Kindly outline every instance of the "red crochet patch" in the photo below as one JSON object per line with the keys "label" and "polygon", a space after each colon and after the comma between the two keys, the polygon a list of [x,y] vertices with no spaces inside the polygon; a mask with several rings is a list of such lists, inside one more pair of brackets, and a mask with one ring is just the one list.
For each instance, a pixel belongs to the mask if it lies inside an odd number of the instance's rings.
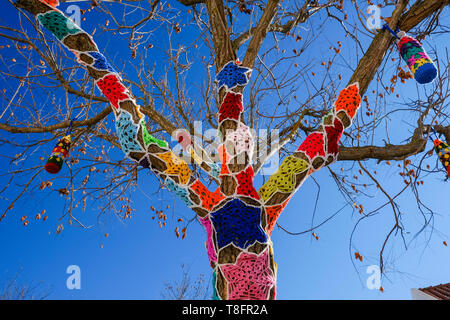
{"label": "red crochet patch", "polygon": [[319,132],[314,132],[307,136],[307,137],[300,146],[297,150],[298,151],[302,151],[306,153],[310,159],[314,159],[317,155],[324,157],[325,157],[323,133]]}
{"label": "red crochet patch", "polygon": [[220,175],[225,175],[230,174],[230,172],[227,165],[228,159],[229,161],[227,153],[225,149],[225,145],[223,144],[221,144],[218,149],[220,161],[221,163],[221,170]]}
{"label": "red crochet patch", "polygon": [[97,82],[97,85],[101,91],[116,109],[118,108],[118,102],[125,99],[130,97],[125,93],[127,90],[122,84],[119,80],[115,74],[109,74]]}
{"label": "red crochet patch", "polygon": [[47,4],[53,7],[59,6],[59,1],[57,0],[40,0]]}
{"label": "red crochet patch", "polygon": [[223,101],[219,110],[219,122],[220,122],[226,119],[233,119],[238,120],[240,114],[243,110],[242,94],[232,92],[228,92],[225,97]]}
{"label": "red crochet patch", "polygon": [[237,195],[241,195],[251,197],[251,198],[259,200],[260,198],[259,194],[257,192],[252,183],[254,174],[253,168],[250,166],[245,170],[236,175],[238,185],[236,191]]}
{"label": "red crochet patch", "polygon": [[341,122],[338,118],[334,118],[334,126],[325,126],[325,130],[327,135],[327,152],[330,154],[337,155],[339,151],[339,148],[338,143],[342,135],[344,128]]}

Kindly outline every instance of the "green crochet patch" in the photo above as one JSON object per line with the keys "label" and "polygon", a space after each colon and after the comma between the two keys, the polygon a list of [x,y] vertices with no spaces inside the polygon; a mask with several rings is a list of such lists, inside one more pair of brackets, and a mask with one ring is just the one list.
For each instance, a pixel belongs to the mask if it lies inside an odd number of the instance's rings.
{"label": "green crochet patch", "polygon": [[166,141],[160,140],[154,137],[148,133],[146,125],[145,120],[142,120],[141,125],[142,123],[143,134],[143,138],[146,145],[151,144],[149,143],[154,143],[163,148],[165,148],[168,146]]}
{"label": "green crochet patch", "polygon": [[213,291],[212,300],[221,300],[218,296],[216,288],[217,270],[214,270],[213,272],[212,283]]}
{"label": "green crochet patch", "polygon": [[60,40],[61,40],[65,37],[70,34],[76,34],[82,30],[68,18],[61,13],[57,11],[50,11],[45,13],[38,16],[40,23],[48,30],[52,33]]}

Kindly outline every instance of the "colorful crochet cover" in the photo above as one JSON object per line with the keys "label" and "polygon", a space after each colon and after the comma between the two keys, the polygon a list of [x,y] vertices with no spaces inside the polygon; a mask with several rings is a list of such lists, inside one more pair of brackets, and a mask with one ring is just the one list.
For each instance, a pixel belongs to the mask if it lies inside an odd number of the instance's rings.
{"label": "colorful crochet cover", "polygon": [[67,157],[70,147],[71,139],[71,135],[67,135],[60,139],[55,147],[52,152],[44,167],[46,171],[52,174],[58,173],[61,169],[65,159]]}
{"label": "colorful crochet cover", "polygon": [[[199,200],[201,196],[192,191],[192,185],[203,186],[201,182],[194,178],[188,164],[176,156],[168,147],[167,143],[150,135],[147,129],[144,116],[132,95],[112,66],[98,49],[91,36],[84,31],[55,7],[59,3],[55,1],[47,1],[42,0],[37,8],[38,12],[36,16],[41,25],[50,32],[69,50],[75,54],[79,63],[86,67],[93,78],[97,87],[105,96],[109,100],[114,111],[117,137],[123,151],[127,157],[135,161],[144,167],[152,169],[162,178],[167,188],[174,192],[186,205],[202,213],[202,205]],[[48,172],[55,173],[59,172],[63,161],[67,154],[68,148],[63,142],[68,140],[70,143],[70,137],[65,137],[55,148],[45,167]],[[207,199],[209,194],[202,196]]]}
{"label": "colorful crochet cover", "polygon": [[335,103],[332,111],[322,119],[322,123],[318,131],[309,134],[294,154],[289,156],[283,161],[278,169],[259,190],[259,194],[264,202],[268,223],[266,227],[266,232],[270,235],[281,212],[285,207],[289,201],[292,195],[301,185],[307,176],[324,166],[336,161],[339,151],[339,142],[345,128],[350,126],[360,105],[361,100],[358,83],[354,83],[341,91]]}
{"label": "colorful crochet cover", "polygon": [[434,139],[433,143],[434,143],[435,152],[436,152],[447,173],[447,177],[450,177],[450,148],[448,144],[438,139]]}
{"label": "colorful crochet cover", "polygon": [[437,76],[437,69],[433,62],[429,57],[425,51],[422,45],[415,39],[409,36],[403,36],[398,43],[398,48],[403,59],[407,64],[417,82],[421,84],[431,83]]}
{"label": "colorful crochet cover", "polygon": [[[218,148],[220,163],[209,163],[209,174],[217,179],[219,186],[215,191],[211,191],[194,176],[188,164],[173,153],[166,142],[153,137],[147,130],[145,119],[132,95],[112,66],[98,49],[91,36],[75,25],[48,1],[42,0],[37,17],[39,22],[60,41],[66,48],[74,53],[81,64],[86,67],[98,88],[109,101],[114,112],[117,138],[125,155],[144,167],[152,170],[161,177],[166,187],[177,195],[186,205],[197,213],[206,235],[205,245],[210,264],[213,269],[213,299],[275,299],[277,270],[270,236],[278,218],[295,192],[309,175],[324,166],[336,161],[339,151],[339,142],[345,128],[350,126],[360,105],[359,87],[356,82],[341,91],[332,111],[324,117],[319,129],[309,135],[296,151],[284,160],[274,175],[257,191],[254,185],[254,170],[252,164],[254,144],[252,132],[243,121],[243,90],[247,84],[252,70],[235,61],[230,61],[217,71],[216,81],[222,101],[218,114],[218,132],[222,142]],[[175,136],[184,149],[192,153],[192,141],[186,133],[180,131]],[[197,159],[196,163],[201,163],[203,159]]]}

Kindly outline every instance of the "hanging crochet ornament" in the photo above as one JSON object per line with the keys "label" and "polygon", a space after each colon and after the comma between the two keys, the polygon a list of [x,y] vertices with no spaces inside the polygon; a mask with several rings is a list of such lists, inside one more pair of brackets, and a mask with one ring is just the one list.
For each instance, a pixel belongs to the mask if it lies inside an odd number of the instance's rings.
{"label": "hanging crochet ornament", "polygon": [[53,150],[48,160],[44,167],[47,172],[53,174],[58,173],[61,169],[65,158],[66,158],[70,148],[71,137],[69,133],[61,139],[59,141]]}
{"label": "hanging crochet ornament", "polygon": [[432,82],[436,78],[437,74],[437,69],[435,65],[425,51],[421,43],[412,37],[406,35],[406,33],[397,29],[397,34],[386,24],[383,28],[389,30],[396,38],[397,43],[400,54],[404,60],[407,64],[417,82],[421,84],[426,84]]}
{"label": "hanging crochet ornament", "polygon": [[[433,142],[435,151],[439,157],[440,160],[447,172],[447,177],[450,177],[450,146],[446,143],[435,137],[434,139],[430,137],[430,138]],[[436,136],[436,134],[434,130],[432,130],[435,135]]]}
{"label": "hanging crochet ornament", "polygon": [[47,172],[53,174],[57,174],[61,169],[65,159],[67,156],[70,148],[71,140],[71,128],[72,124],[75,119],[71,119],[66,135],[61,139],[59,140],[57,144],[54,148],[44,167]]}

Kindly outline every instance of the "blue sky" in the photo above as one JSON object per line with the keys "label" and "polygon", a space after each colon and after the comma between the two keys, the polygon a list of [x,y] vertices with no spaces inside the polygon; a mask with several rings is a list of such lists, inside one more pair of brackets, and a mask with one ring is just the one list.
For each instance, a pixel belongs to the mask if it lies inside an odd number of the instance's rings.
{"label": "blue sky", "polygon": [[[184,224],[176,221],[181,216],[186,222],[195,216],[166,190],[161,192],[153,175],[141,172],[138,187],[133,194],[135,212],[132,219],[123,221],[110,214],[97,220],[96,204],[89,205],[88,209],[78,215],[91,228],[85,229],[77,228],[64,224],[65,228],[60,234],[54,233],[64,205],[62,198],[54,192],[35,190],[16,206],[0,224],[0,283],[20,272],[19,283],[35,283],[41,281],[51,292],[50,299],[159,299],[165,283],[180,279],[182,263],[188,267],[192,279],[203,273],[209,282],[211,273],[204,245],[206,238],[203,228],[195,221],[189,224],[187,236],[184,240],[176,238],[173,229]],[[408,235],[408,250],[404,249],[400,237],[394,237],[386,252],[387,275],[382,281],[384,293],[366,288],[367,267],[378,263],[378,254],[386,234],[392,225],[392,211],[383,208],[377,215],[358,224],[353,240],[354,247],[349,249],[350,237],[360,215],[348,205],[330,221],[316,230],[319,240],[314,239],[310,233],[294,237],[276,228],[272,235],[276,261],[278,265],[278,299],[410,299],[410,288],[450,282],[450,248],[443,245],[443,241],[449,242],[450,219],[446,199],[450,188],[442,173],[426,176],[424,186],[420,187],[422,200],[433,208],[436,213],[433,223],[433,233],[430,228],[410,243]],[[317,186],[313,179],[308,179],[290,203],[279,220],[280,225],[293,232],[303,231],[323,221],[343,207],[346,203],[326,168],[314,174],[314,179],[320,186],[319,201],[313,218]],[[333,72],[343,74],[342,87],[350,77],[345,64],[354,65],[354,48],[345,46],[343,32],[330,21],[307,58],[328,56],[330,45],[341,39],[344,43],[343,55],[337,59]],[[395,193],[403,187],[395,162],[390,165],[369,161],[366,166],[378,172],[377,178],[389,192]],[[412,194],[409,190],[399,198],[400,207],[405,216],[405,225],[413,234],[421,225],[420,214]],[[391,128],[391,143],[400,143],[410,135],[411,129],[407,124],[415,122],[415,115],[410,113],[391,116],[390,122],[402,124]],[[109,58],[129,55],[124,41],[113,38],[97,37],[99,48],[126,48],[108,51]],[[399,89],[400,99],[391,98],[388,102],[389,107],[427,92],[422,88],[417,89],[413,79]],[[69,265],[78,265],[81,270],[81,290],[68,290],[66,286],[66,270]],[[383,195],[372,188],[369,197],[360,200],[368,212],[386,201]],[[423,42],[436,49],[443,59],[449,35],[443,35]],[[4,5],[0,23],[17,26],[16,12],[9,4]],[[167,227],[161,229],[154,219],[150,206],[164,210],[168,217]],[[335,163],[331,168],[338,173],[342,166],[350,176],[357,174],[358,166],[350,163]],[[101,16],[94,12],[87,16],[89,20],[82,23],[82,28],[92,31],[96,26],[88,21],[102,23]],[[3,211],[17,192],[18,188],[13,188],[0,197],[0,207]],[[33,218],[44,207],[50,219],[38,222]],[[12,169],[8,158],[1,157],[2,173]],[[156,52],[150,56],[157,62],[164,61],[164,55]],[[31,224],[24,227],[20,221],[22,215],[28,215]],[[192,72],[194,81],[200,83],[205,74]],[[164,39],[155,37],[157,46],[163,49],[167,44]],[[13,154],[15,150],[1,145],[1,154]],[[355,249],[363,255],[363,263],[354,259]],[[175,37],[182,42],[182,37],[191,36],[188,29]],[[362,43],[367,47],[369,39],[360,34]],[[125,66],[125,71],[132,72],[132,61]],[[316,16],[313,23],[320,23],[324,16]],[[382,144],[381,137],[376,135],[374,144]],[[318,74],[320,59],[316,59],[314,66]],[[294,41],[281,43],[290,49]],[[0,185],[6,184],[6,177],[1,175]],[[46,173],[42,171],[40,179],[46,181]],[[5,59],[13,53],[2,51]],[[2,78],[4,86],[13,86]],[[8,102],[2,99],[2,111]],[[1,131],[2,137],[13,137]],[[116,159],[120,160],[122,155],[117,151]],[[31,157],[26,161],[37,161],[36,157]],[[13,136],[19,141],[25,137]],[[47,144],[48,152],[54,146]],[[183,8],[172,1],[174,7]],[[63,12],[67,5],[61,5]],[[389,68],[396,69],[393,63]],[[448,12],[443,19],[448,19]]]}

